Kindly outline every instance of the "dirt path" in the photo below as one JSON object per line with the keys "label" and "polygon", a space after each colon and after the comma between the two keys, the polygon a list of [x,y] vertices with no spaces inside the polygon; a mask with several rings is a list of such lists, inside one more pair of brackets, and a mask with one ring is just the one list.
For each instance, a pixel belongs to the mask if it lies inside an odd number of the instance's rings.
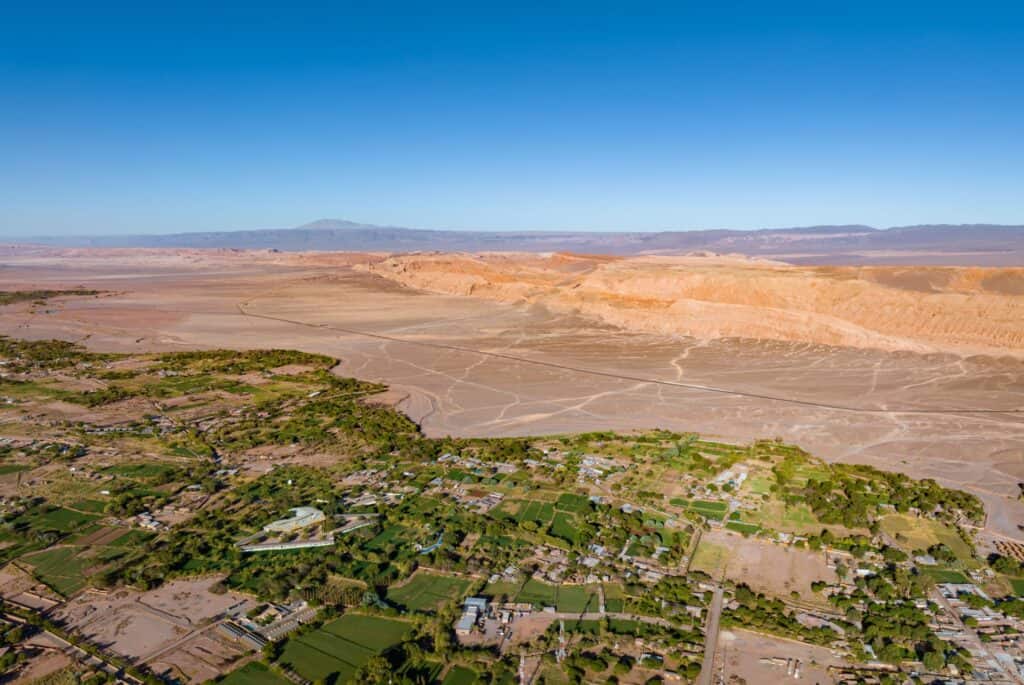
{"label": "dirt path", "polygon": [[847,412],[890,415],[895,414],[969,414],[1024,415],[1024,407],[999,409],[993,408],[987,409],[950,407],[918,408],[882,408],[835,404],[805,400],[778,395],[761,394],[715,386],[686,383],[676,381],[627,375],[533,359],[498,352],[494,352],[454,345],[403,338],[384,334],[345,328],[323,323],[316,324],[287,318],[249,312],[243,307],[252,300],[237,305],[239,313],[244,316],[311,328],[325,329],[345,334],[442,350],[466,353],[518,363],[550,368],[564,371],[649,385],[667,386],[737,397]]}

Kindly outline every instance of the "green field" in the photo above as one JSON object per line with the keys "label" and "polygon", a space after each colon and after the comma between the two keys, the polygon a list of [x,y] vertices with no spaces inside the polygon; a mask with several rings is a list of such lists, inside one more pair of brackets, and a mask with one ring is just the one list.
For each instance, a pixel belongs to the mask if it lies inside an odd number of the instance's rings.
{"label": "green field", "polygon": [[555,606],[557,599],[557,586],[547,584],[532,578],[525,583],[525,584],[514,601],[521,602],[525,602],[540,606]]}
{"label": "green field", "polygon": [[569,612],[573,613],[594,612],[599,609],[599,600],[596,589],[578,585],[563,585],[558,588],[556,603],[556,607],[559,612]]}
{"label": "green field", "polygon": [[820,533],[822,529],[826,527],[821,524],[810,509],[804,504],[788,505],[781,501],[776,500],[765,503],[758,511],[745,513],[748,522],[755,523],[768,529],[802,535]]}
{"label": "green field", "polygon": [[622,612],[625,607],[625,593],[622,585],[614,583],[604,583],[603,586],[605,598],[605,608],[607,612],[613,613]]}
{"label": "green field", "polygon": [[538,523],[545,524],[551,522],[554,515],[554,505],[550,502],[543,502],[531,500],[527,500],[519,503],[519,508],[514,517],[518,522],[529,521],[534,521]]}
{"label": "green field", "polygon": [[774,479],[767,476],[755,475],[749,478],[746,483],[746,487],[751,493],[765,495],[769,495],[771,486],[774,484]]}
{"label": "green field", "polygon": [[98,500],[80,500],[68,506],[69,508],[83,512],[100,514],[104,512],[106,506],[106,502]]}
{"label": "green field", "polygon": [[224,679],[220,681],[221,685],[290,685],[290,681],[278,675],[261,662],[251,662],[227,675]]}
{"label": "green field", "polygon": [[700,514],[706,518],[716,520],[722,520],[728,507],[725,502],[713,501],[695,500],[688,505],[690,509]]}
{"label": "green field", "polygon": [[460,666],[454,666],[448,671],[441,685],[472,685],[477,682],[478,676],[477,672],[468,668]]}
{"label": "green field", "polygon": [[0,464],[0,475],[4,475],[16,473],[28,470],[32,467],[22,464]]}
{"label": "green field", "polygon": [[18,517],[14,522],[16,528],[25,525],[34,530],[52,530],[61,533],[69,533],[96,520],[99,516],[79,512],[64,508],[57,507],[49,510],[41,508],[32,509]]}
{"label": "green field", "polygon": [[1018,578],[1010,578],[1009,581],[1013,591],[1014,595],[1020,597],[1024,597],[1024,579]]}
{"label": "green field", "polygon": [[555,505],[556,509],[576,513],[583,513],[591,510],[591,504],[587,496],[571,493],[562,493],[559,497]]}
{"label": "green field", "polygon": [[895,539],[898,546],[908,552],[926,549],[935,544],[941,543],[947,545],[960,561],[969,562],[973,560],[972,550],[952,528],[936,521],[902,514],[891,514],[880,519],[881,530]]}
{"label": "green field", "polygon": [[402,621],[378,617],[355,614],[347,614],[319,629],[288,641],[280,657],[280,662],[308,680],[326,679],[330,676],[336,676],[339,683],[349,682],[357,670],[371,658],[402,642],[411,631],[411,625]]}
{"label": "green field", "polygon": [[76,556],[81,548],[69,547],[59,547],[28,555],[22,558],[25,563],[30,564],[38,577],[45,583],[64,596],[68,596],[82,589],[86,584],[85,569],[96,562],[82,559]]}
{"label": "green field", "polygon": [[394,604],[415,611],[432,611],[449,601],[461,599],[471,584],[469,580],[465,579],[420,572],[414,575],[412,579],[403,585],[390,589],[387,594],[387,599]]}
{"label": "green field", "polygon": [[157,463],[145,463],[121,464],[108,467],[102,471],[105,473],[133,478],[144,479],[149,479],[161,477],[172,474],[176,469],[172,465]]}
{"label": "green field", "polygon": [[565,629],[569,632],[579,633],[592,635],[596,635],[600,633],[601,625],[601,621],[595,620],[578,620],[573,620],[565,621]]}
{"label": "green field", "polygon": [[937,583],[966,583],[970,582],[964,574],[958,571],[934,567],[922,567],[921,573],[930,577]]}
{"label": "green field", "polygon": [[576,526],[576,518],[571,514],[559,511],[555,515],[550,530],[551,535],[567,541],[574,545],[579,544],[582,540],[582,536],[579,530]]}
{"label": "green field", "polygon": [[760,526],[756,524],[745,522],[738,520],[730,520],[725,525],[726,528],[743,534],[754,534],[760,531]]}
{"label": "green field", "polygon": [[378,535],[368,542],[365,546],[367,550],[382,551],[392,544],[400,544],[402,536],[405,530],[402,526],[389,526],[381,531]]}
{"label": "green field", "polygon": [[636,621],[625,619],[611,618],[609,621],[609,630],[618,634],[634,634],[640,625],[640,623]]}
{"label": "green field", "polygon": [[[599,605],[596,586],[567,585],[554,585],[530,578],[521,588],[509,583],[497,583],[488,585],[484,590],[484,594],[493,598],[503,595],[507,596],[511,601],[529,603],[539,607],[554,606],[559,612],[570,612],[597,611]],[[621,597],[621,587],[610,586],[617,597]],[[617,601],[621,604],[621,598]]]}

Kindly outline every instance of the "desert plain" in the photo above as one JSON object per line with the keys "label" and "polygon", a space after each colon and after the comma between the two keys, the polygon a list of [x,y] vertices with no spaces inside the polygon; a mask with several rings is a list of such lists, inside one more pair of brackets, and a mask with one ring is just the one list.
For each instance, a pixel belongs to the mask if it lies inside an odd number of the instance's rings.
{"label": "desert plain", "polygon": [[994,538],[1024,540],[1024,504],[1019,483],[1024,482],[1024,269],[947,267],[810,267],[719,255],[615,258],[572,255],[300,253],[265,251],[159,249],[73,249],[14,247],[0,249],[0,290],[89,289],[101,294],[0,307],[0,334],[32,339],[58,338],[77,341],[96,351],[138,352],[217,348],[293,348],[341,358],[336,374],[387,383],[391,389],[381,399],[405,411],[428,435],[495,436],[664,428],[738,442],[779,437],[827,460],[870,464],[974,492],[989,510],[985,530]]}

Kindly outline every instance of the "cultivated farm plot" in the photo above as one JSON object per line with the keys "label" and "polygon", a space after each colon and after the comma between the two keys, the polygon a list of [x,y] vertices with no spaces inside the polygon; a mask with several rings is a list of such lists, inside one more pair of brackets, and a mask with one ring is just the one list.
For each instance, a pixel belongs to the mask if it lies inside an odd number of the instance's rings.
{"label": "cultivated farm plot", "polygon": [[356,671],[371,658],[400,643],[412,630],[412,625],[400,620],[355,614],[347,614],[317,630],[288,641],[279,661],[310,681],[336,676],[339,683],[349,682]]}
{"label": "cultivated farm plot", "polygon": [[560,511],[555,514],[550,530],[551,535],[562,539],[574,544],[580,544],[582,536],[580,531],[576,526],[576,519],[573,515]]}
{"label": "cultivated farm plot", "polygon": [[539,607],[553,606],[560,612],[580,613],[587,612],[597,612],[599,605],[598,590],[596,586],[587,586],[570,584],[560,585],[550,584],[531,578],[522,587],[518,592],[498,592],[497,584],[488,586],[484,592],[493,596],[504,594],[514,601],[532,604]]}
{"label": "cultivated farm plot", "polygon": [[556,606],[557,610],[561,612],[580,613],[597,611],[599,607],[599,599],[596,587],[576,585],[563,585],[558,587]]}
{"label": "cultivated farm plot", "polygon": [[433,611],[446,602],[461,599],[470,585],[470,581],[466,579],[422,572],[418,572],[407,582],[400,586],[389,589],[387,599],[393,603],[414,611]]}
{"label": "cultivated farm plot", "polygon": [[626,597],[623,586],[616,583],[604,583],[603,587],[605,599],[605,608],[607,612],[614,613],[622,612],[624,610]]}
{"label": "cultivated farm plot", "polygon": [[86,569],[91,565],[95,565],[95,560],[86,560],[78,557],[79,548],[71,547],[58,547],[21,557],[24,562],[31,565],[36,575],[47,585],[62,595],[66,597],[82,589],[86,584]]}
{"label": "cultivated farm plot", "polygon": [[170,474],[175,471],[175,467],[167,464],[151,462],[138,462],[136,463],[120,464],[108,467],[103,470],[105,473],[137,479],[148,479],[162,477]]}
{"label": "cultivated farm plot", "polygon": [[940,584],[947,583],[967,583],[971,581],[962,573],[958,571],[944,568],[923,566],[918,569],[925,575],[932,578],[935,582]]}
{"label": "cultivated farm plot", "polygon": [[534,521],[541,524],[546,524],[552,521],[554,514],[554,505],[550,502],[542,502],[533,500],[529,500],[521,503],[518,511],[515,515],[515,519],[520,522],[527,521]]}
{"label": "cultivated farm plot", "polygon": [[69,544],[27,554],[20,558],[23,563],[32,567],[35,574],[46,584],[57,592],[66,597],[85,587],[88,575],[110,561],[127,553],[133,547],[148,539],[150,535],[141,531],[92,525],[70,540]]}
{"label": "cultivated farm plot", "polygon": [[20,516],[15,520],[15,525],[26,523],[34,530],[53,530],[62,533],[71,532],[92,522],[98,518],[96,515],[74,511],[66,508],[57,507],[45,511],[37,509],[31,510]]}
{"label": "cultivated farm plot", "polygon": [[694,511],[709,519],[720,520],[724,518],[728,505],[724,502],[716,501],[694,500],[689,504],[689,508]]}
{"label": "cultivated farm plot", "polygon": [[591,510],[591,503],[586,496],[573,493],[562,493],[559,497],[555,505],[556,509],[576,513],[584,513]]}
{"label": "cultivated farm plot", "polygon": [[557,586],[541,582],[531,578],[524,585],[514,601],[530,603],[541,606],[554,606],[557,598]]}
{"label": "cultivated farm plot", "polygon": [[441,685],[473,685],[477,682],[478,676],[477,672],[468,668],[460,666],[454,666],[447,673]]}
{"label": "cultivated farm plot", "polygon": [[250,662],[234,671],[221,681],[221,685],[288,685],[290,681],[280,676],[265,665],[259,662]]}

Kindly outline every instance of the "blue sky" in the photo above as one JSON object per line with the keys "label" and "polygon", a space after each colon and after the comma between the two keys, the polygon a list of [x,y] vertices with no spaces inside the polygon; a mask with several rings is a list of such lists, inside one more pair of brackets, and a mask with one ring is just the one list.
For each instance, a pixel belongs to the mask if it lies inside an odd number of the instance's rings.
{"label": "blue sky", "polygon": [[508,3],[354,3],[223,6],[136,2],[129,5],[79,3],[36,10],[10,3],[0,20],[0,236],[281,228],[323,217],[433,228],[650,230],[861,223],[883,226],[917,223],[1024,223],[1024,11],[1019,3]]}

